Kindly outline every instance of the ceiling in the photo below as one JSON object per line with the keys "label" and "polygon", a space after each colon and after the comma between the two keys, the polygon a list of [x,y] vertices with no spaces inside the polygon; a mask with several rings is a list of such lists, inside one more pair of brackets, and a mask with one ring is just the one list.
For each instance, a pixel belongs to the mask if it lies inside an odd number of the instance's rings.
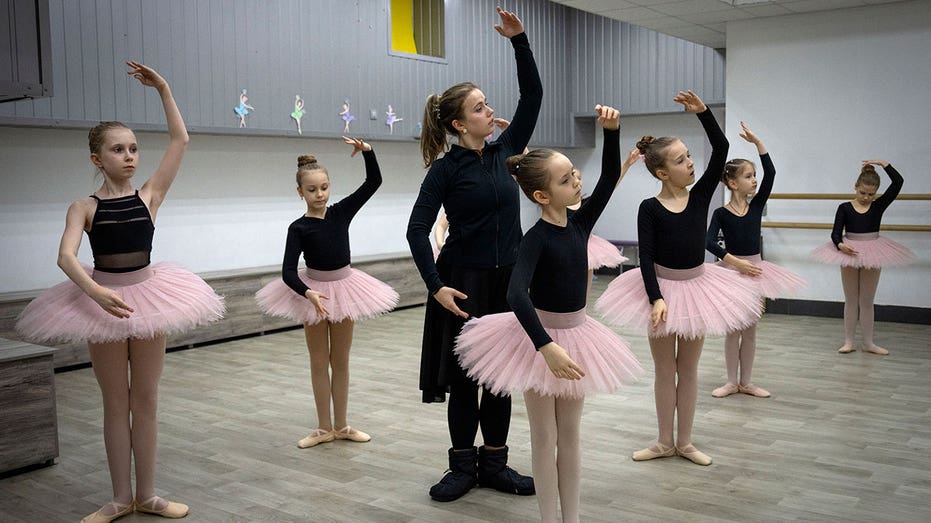
{"label": "ceiling", "polygon": [[903,0],[552,0],[558,3],[610,18],[649,28],[655,31],[714,48],[724,48],[726,44],[726,22],[792,14],[842,9],[897,2]]}

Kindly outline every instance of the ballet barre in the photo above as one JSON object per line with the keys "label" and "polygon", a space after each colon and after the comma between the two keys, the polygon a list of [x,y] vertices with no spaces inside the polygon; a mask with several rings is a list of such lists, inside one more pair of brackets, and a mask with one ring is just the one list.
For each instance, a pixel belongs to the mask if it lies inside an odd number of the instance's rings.
{"label": "ballet barre", "polygon": [[[811,229],[832,229],[834,224],[828,223],[800,222],[788,222],[762,221],[761,226],[769,228],[788,228]],[[923,232],[927,232],[931,231],[931,225],[916,225],[894,224],[882,224],[879,230],[888,231],[900,231]]]}
{"label": "ballet barre", "polygon": [[[771,193],[768,199],[781,199],[785,200],[789,199],[806,200],[839,200],[852,199],[851,193]],[[895,200],[931,200],[931,194],[926,194],[916,193],[914,194],[899,194]],[[883,195],[877,193],[874,197],[878,198]]]}

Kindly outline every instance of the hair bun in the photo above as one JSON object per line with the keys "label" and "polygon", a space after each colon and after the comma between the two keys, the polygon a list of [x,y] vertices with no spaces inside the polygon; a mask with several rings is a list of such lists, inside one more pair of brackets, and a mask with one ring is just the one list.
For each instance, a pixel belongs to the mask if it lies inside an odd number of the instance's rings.
{"label": "hair bun", "polygon": [[299,169],[303,167],[312,165],[317,163],[316,157],[312,155],[300,155],[297,160],[297,165]]}
{"label": "hair bun", "polygon": [[875,167],[871,164],[866,164],[861,167],[861,174],[869,173],[876,174],[877,174]]}
{"label": "hair bun", "polygon": [[512,176],[517,177],[520,172],[520,164],[523,159],[526,155],[524,154],[519,154],[508,157],[506,160],[506,169]]}
{"label": "hair bun", "polygon": [[648,135],[644,135],[636,144],[637,149],[639,150],[641,154],[646,154],[649,147],[655,140],[654,136]]}

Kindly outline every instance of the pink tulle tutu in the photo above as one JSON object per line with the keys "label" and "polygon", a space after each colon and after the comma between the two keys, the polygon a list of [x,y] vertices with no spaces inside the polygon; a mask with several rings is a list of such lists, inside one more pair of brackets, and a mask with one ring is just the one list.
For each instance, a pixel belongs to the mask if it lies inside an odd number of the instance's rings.
{"label": "pink tulle tutu", "polygon": [[582,368],[586,375],[580,380],[568,380],[555,377],[512,312],[492,314],[473,319],[466,323],[456,341],[455,351],[467,374],[495,394],[521,392],[531,390],[542,395],[577,398],[594,393],[608,393],[639,378],[642,368],[626,342],[612,331],[587,315],[583,309],[572,313],[555,313],[537,310],[541,322],[553,341],[565,349],[570,357]]}
{"label": "pink tulle tutu", "polygon": [[398,304],[399,296],[395,290],[383,282],[361,271],[347,266],[331,271],[323,271],[308,269],[299,273],[300,279],[311,289],[329,297],[321,302],[328,311],[327,317],[320,316],[310,300],[296,293],[279,278],[266,285],[256,293],[256,299],[260,307],[266,314],[287,318],[301,323],[314,324],[324,320],[335,323],[348,319],[355,321],[367,319],[389,312]]}
{"label": "pink tulle tutu", "polygon": [[629,260],[622,255],[620,250],[610,242],[598,236],[591,234],[587,244],[588,270],[595,270],[603,267],[614,268]]}
{"label": "pink tulle tutu", "polygon": [[877,268],[908,265],[914,261],[915,255],[911,250],[899,243],[873,232],[874,233],[847,233],[842,242],[857,251],[858,255],[848,255],[841,251],[830,241],[812,251],[811,255],[814,260],[827,264],[859,268]]}
{"label": "pink tulle tutu", "polygon": [[[806,281],[794,273],[780,266],[764,260],[758,254],[753,256],[733,255],[739,258],[749,260],[762,269],[762,273],[758,276],[750,276],[739,273],[742,278],[759,286],[764,297],[774,299],[794,295],[807,285]],[[718,261],[717,265],[736,271],[734,267],[723,261]]]}
{"label": "pink tulle tutu", "polygon": [[707,335],[721,335],[748,327],[761,317],[762,297],[760,288],[741,277],[737,272],[713,264],[705,263],[696,267],[679,270],[655,265],[658,283],[667,307],[667,320],[654,329],[650,328],[652,306],[647,295],[639,268],[624,272],[612,281],[596,303],[597,309],[609,323],[640,328],[649,328],[649,337],[662,337],[675,334],[686,338],[695,338]]}
{"label": "pink tulle tutu", "polygon": [[17,321],[16,329],[24,338],[38,343],[61,342],[85,342],[100,343],[131,339],[148,339],[161,335],[169,335],[189,330],[221,318],[225,309],[223,299],[200,277],[174,264],[161,262],[135,271],[124,273],[111,273],[95,271],[85,265],[84,270],[100,285],[115,290],[134,311],[126,318],[118,318],[109,314],[69,279],[46,290],[25,308]]}

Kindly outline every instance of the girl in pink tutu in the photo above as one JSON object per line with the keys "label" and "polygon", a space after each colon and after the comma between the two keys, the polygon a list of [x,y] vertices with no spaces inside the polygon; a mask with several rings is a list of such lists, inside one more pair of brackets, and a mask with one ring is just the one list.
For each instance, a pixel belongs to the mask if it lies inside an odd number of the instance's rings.
{"label": "girl in pink tutu", "polygon": [[[770,298],[776,298],[797,292],[805,283],[799,276],[777,265],[762,260],[760,236],[763,209],[771,192],[775,175],[775,170],[771,158],[761,140],[741,121],[741,138],[755,145],[759,154],[763,172],[762,188],[757,192],[756,167],[751,161],[744,159],[735,159],[728,161],[724,168],[723,182],[732,193],[728,204],[714,211],[706,236],[706,246],[709,251],[722,260],[719,265],[736,270],[761,287],[763,295]],[[725,359],[727,374],[727,383],[711,392],[713,397],[724,397],[738,392],[758,397],[770,397],[769,392],[751,383],[751,375],[755,352],[756,323],[744,329],[727,333],[725,340]],[[723,232],[726,249],[717,243],[719,232]]]}
{"label": "girl in pink tutu", "polygon": [[[737,272],[704,262],[705,225],[710,201],[722,174],[729,144],[711,112],[697,95],[689,91],[673,98],[689,112],[697,113],[713,149],[706,171],[690,191],[686,188],[694,182],[694,166],[687,147],[677,138],[644,136],[637,145],[650,172],[663,183],[659,195],[641,202],[638,215],[638,237],[641,267],[624,273],[612,282],[597,302],[597,306],[608,321],[647,328],[655,370],[654,390],[659,433],[657,443],[632,454],[635,461],[679,455],[701,465],[709,465],[712,459],[692,445],[691,436],[697,393],[697,368],[705,334],[721,335],[748,327],[760,317],[761,297],[757,287],[741,278]],[[673,426],[678,413],[678,429],[675,440]]]}
{"label": "girl in pink tutu", "polygon": [[[177,174],[188,140],[186,128],[167,82],[154,70],[131,60],[129,73],[144,86],[154,88],[161,97],[169,133],[168,146],[156,171],[138,190],[131,186],[139,158],[135,134],[120,122],[102,122],[89,132],[90,159],[103,177],[103,184],[92,196],[75,201],[69,208],[57,263],[70,279],[47,290],[27,306],[15,327],[25,338],[39,342],[87,342],[94,373],[102,392],[104,412],[104,439],[113,493],[112,501],[81,521],[88,523],[106,523],[135,511],[180,519],[189,512],[186,505],[165,500],[155,494],[154,481],[157,426],[157,389],[165,357],[166,335],[184,331],[220,318],[224,309],[222,300],[202,279],[177,266],[165,263],[149,264],[156,214]],[[82,266],[77,257],[83,231],[88,234],[94,258],[94,269]],[[132,460],[135,460],[135,498],[131,477]]]}
{"label": "girl in pink tutu", "polygon": [[563,521],[579,521],[580,470],[579,425],[586,393],[610,392],[635,379],[643,371],[625,341],[586,314],[586,245],[593,226],[605,208],[619,178],[620,167],[618,110],[601,105],[595,107],[605,134],[601,176],[591,197],[576,211],[566,209],[581,200],[581,177],[568,158],[554,150],[542,149],[510,157],[506,164],[527,197],[542,207],[542,217],[524,236],[508,288],[508,301],[514,312],[490,314],[468,321],[458,338],[455,351],[467,373],[494,394],[523,391],[531,429],[532,465],[542,522],[558,521],[557,498],[561,503]]}
{"label": "girl in pink tutu", "polygon": [[[354,216],[373,195],[383,181],[373,148],[362,140],[343,137],[344,142],[354,147],[351,156],[361,151],[365,162],[366,179],[356,191],[329,207],[330,183],[328,172],[313,156],[306,155],[298,157],[297,192],[307,205],[306,213],[289,226],[282,268],[282,278],[271,282],[258,291],[256,298],[263,312],[303,323],[310,360],[312,385],[319,427],[297,443],[301,449],[338,439],[364,443],[370,440],[370,435],[349,426],[347,417],[349,384],[349,355],[355,322],[386,313],[397,305],[399,296],[390,286],[350,266],[349,225]],[[298,272],[298,261],[303,251],[307,270]],[[331,398],[334,413],[331,419]]]}
{"label": "girl in pink tutu", "polygon": [[[858,317],[861,329],[864,351],[885,356],[889,351],[873,342],[874,317],[873,303],[882,267],[906,265],[914,259],[914,254],[906,247],[892,240],[879,235],[882,216],[888,206],[895,200],[903,184],[903,179],[896,169],[884,160],[863,160],[860,174],[854,186],[856,193],[854,200],[838,205],[830,241],[811,252],[814,259],[823,263],[840,265],[845,301],[844,314],[845,342],[837,351],[844,354],[855,351],[854,339]],[[881,181],[873,165],[881,165],[891,180],[891,184],[881,197],[874,200]]]}

